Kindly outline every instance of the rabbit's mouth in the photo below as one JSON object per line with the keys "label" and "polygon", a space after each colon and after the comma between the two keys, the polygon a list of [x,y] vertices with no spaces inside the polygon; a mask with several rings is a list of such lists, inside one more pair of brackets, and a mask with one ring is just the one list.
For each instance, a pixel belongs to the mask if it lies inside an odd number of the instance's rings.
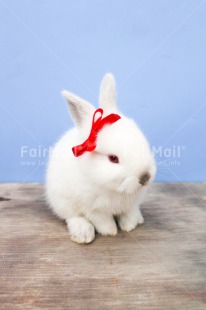
{"label": "rabbit's mouth", "polygon": [[122,182],[118,188],[118,191],[123,193],[124,192],[130,194],[132,194],[136,192],[143,186],[139,181],[139,179],[135,176],[132,176],[128,177]]}

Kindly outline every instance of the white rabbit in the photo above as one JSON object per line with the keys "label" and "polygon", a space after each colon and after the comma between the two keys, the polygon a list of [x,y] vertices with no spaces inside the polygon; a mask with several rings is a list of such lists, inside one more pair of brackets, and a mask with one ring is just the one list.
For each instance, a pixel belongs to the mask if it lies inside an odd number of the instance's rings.
{"label": "white rabbit", "polygon": [[73,147],[83,143],[89,137],[92,125],[93,115],[96,120],[100,115],[94,115],[95,109],[91,104],[71,93],[66,91],[61,92],[68,102],[72,119],[75,123],[75,127],[64,134],[54,147],[48,163],[46,181],[46,194],[48,202],[55,214],[66,221],[71,239],[78,243],[89,243],[93,241],[95,237],[95,230],[102,235],[111,235],[113,236],[117,234],[117,227],[114,215],[121,230],[130,231],[135,228],[138,224],[142,224],[144,220],[138,207],[142,201],[145,191],[154,178],[156,170],[155,163],[148,143],[145,137],[133,120],[129,119],[120,113],[117,108],[116,103],[115,81],[112,74],[106,74],[101,84],[99,104],[103,111],[103,118],[111,114],[116,114],[117,119],[111,124],[106,124],[96,135],[96,148],[91,151],[85,151],[82,155],[74,156],[72,149]]}

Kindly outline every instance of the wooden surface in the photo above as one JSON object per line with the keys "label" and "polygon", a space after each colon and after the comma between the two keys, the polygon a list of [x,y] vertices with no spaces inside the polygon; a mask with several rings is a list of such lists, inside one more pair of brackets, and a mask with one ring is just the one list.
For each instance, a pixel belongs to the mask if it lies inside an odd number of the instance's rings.
{"label": "wooden surface", "polygon": [[98,236],[91,245],[79,245],[70,241],[65,224],[52,215],[44,203],[43,192],[43,186],[39,184],[0,184],[0,310],[27,309],[120,309],[164,309],[206,309],[206,184],[154,184],[142,208],[145,224],[130,233],[120,232],[117,237],[106,237]]}

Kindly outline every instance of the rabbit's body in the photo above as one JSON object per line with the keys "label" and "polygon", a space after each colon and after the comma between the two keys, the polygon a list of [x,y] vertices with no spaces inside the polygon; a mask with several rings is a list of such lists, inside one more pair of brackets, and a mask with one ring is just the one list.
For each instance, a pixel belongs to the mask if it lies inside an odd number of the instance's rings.
{"label": "rabbit's body", "polygon": [[[127,231],[133,229],[139,224],[143,223],[143,218],[139,210],[139,205],[143,197],[147,187],[146,185],[151,182],[154,177],[155,169],[154,161],[145,137],[133,121],[121,115],[121,119],[110,125],[106,125],[98,134],[97,139],[97,146],[93,152],[86,152],[79,157],[75,157],[72,151],[72,147],[81,143],[89,136],[94,108],[88,103],[68,92],[64,92],[70,106],[71,113],[76,123],[76,128],[69,131],[55,145],[48,164],[46,188],[47,198],[50,206],[59,217],[67,221],[68,228],[72,240],[81,243],[87,243],[92,241],[95,236],[95,230],[104,235],[115,235],[117,232],[117,227],[113,216],[117,216],[120,228]],[[112,76],[108,74],[103,81],[100,97],[100,102],[102,97],[104,101],[114,102],[114,81]],[[104,116],[117,111],[114,106],[108,108],[104,107]],[[118,163],[110,162],[116,158],[110,158],[111,154],[115,154],[118,159]],[[149,175],[149,180],[144,181],[144,185],[140,184],[147,174]]]}

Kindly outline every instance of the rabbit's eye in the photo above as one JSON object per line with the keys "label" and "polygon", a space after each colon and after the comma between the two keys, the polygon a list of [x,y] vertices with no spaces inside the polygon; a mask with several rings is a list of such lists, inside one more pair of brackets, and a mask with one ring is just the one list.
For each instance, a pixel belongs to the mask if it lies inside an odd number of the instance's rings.
{"label": "rabbit's eye", "polygon": [[108,159],[113,163],[117,163],[115,164],[119,163],[119,158],[115,155],[108,155]]}

